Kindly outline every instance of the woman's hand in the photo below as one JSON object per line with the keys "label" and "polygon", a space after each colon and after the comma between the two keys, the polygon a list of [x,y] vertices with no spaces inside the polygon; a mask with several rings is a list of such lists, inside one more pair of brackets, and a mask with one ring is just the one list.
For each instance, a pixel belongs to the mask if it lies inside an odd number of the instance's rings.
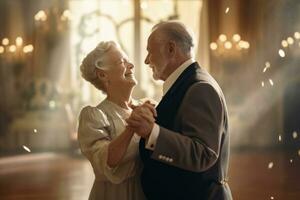
{"label": "woman's hand", "polygon": [[147,138],[150,134],[154,125],[155,121],[155,117],[157,116],[157,113],[153,104],[150,103],[150,101],[146,101],[146,102],[139,106],[134,106],[131,115],[126,121],[127,122],[129,127],[134,130],[137,134],[144,138]]}

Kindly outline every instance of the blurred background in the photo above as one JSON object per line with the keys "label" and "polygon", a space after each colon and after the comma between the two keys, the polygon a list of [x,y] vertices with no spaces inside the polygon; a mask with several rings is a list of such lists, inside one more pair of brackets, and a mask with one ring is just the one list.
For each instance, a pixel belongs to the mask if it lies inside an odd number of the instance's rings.
{"label": "blurred background", "polygon": [[226,97],[230,116],[231,152],[231,161],[229,179],[234,199],[248,200],[259,199],[274,199],[295,200],[300,199],[300,44],[300,0],[294,0],[137,0],[0,0],[0,195],[0,199],[87,199],[93,179],[92,169],[87,161],[79,153],[77,141],[77,120],[80,109],[86,105],[96,105],[106,97],[81,78],[79,66],[84,56],[102,40],[115,40],[122,46],[135,66],[135,74],[139,83],[134,92],[135,99],[149,97],[159,101],[162,95],[161,82],[153,81],[151,69],[143,63],[145,58],[147,38],[153,25],[163,20],[178,19],[194,30],[196,40],[195,55],[198,62],[214,76],[222,88]]}

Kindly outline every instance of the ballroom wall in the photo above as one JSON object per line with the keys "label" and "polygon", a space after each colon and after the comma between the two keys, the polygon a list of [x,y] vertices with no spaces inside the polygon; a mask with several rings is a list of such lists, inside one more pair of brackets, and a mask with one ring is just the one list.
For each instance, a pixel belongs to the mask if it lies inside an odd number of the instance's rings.
{"label": "ballroom wall", "polygon": [[[73,130],[70,117],[69,95],[67,91],[69,83],[68,67],[70,62],[69,50],[68,45],[69,40],[68,23],[53,17],[58,13],[62,13],[68,6],[67,1],[47,0],[38,0],[40,1],[29,0],[23,1],[17,0],[9,1],[5,0],[0,2],[0,30],[1,47],[0,62],[0,86],[1,90],[0,107],[0,148],[2,152],[14,150],[23,152],[22,146],[32,142],[33,149],[64,149],[69,147],[68,134]],[[42,9],[50,16],[46,19],[39,18],[38,14]],[[60,124],[58,119],[65,120],[65,125]],[[62,80],[60,74],[65,74]],[[36,136],[31,134],[36,132]],[[63,89],[61,85],[65,86]]]}
{"label": "ballroom wall", "polygon": [[[221,46],[216,50],[210,49],[211,72],[219,82],[224,90],[229,108],[231,123],[231,131],[232,145],[236,147],[290,147],[295,146],[298,142],[296,136],[300,128],[299,104],[295,99],[299,99],[299,92],[294,91],[299,84],[299,59],[300,47],[298,34],[300,30],[299,18],[300,2],[292,0],[280,0],[272,1],[262,0],[244,1],[234,0],[232,1],[217,1],[220,2],[217,6],[215,1],[209,1],[209,9],[210,41],[220,43],[220,34],[225,34],[228,41],[232,42],[232,46],[229,50]],[[231,37],[235,34],[239,34],[242,40],[248,41],[251,46],[247,49],[237,49],[235,42]],[[278,54],[280,49],[284,52],[284,56]],[[282,45],[283,40],[289,45]],[[230,8],[227,14],[226,13],[226,8]]]}

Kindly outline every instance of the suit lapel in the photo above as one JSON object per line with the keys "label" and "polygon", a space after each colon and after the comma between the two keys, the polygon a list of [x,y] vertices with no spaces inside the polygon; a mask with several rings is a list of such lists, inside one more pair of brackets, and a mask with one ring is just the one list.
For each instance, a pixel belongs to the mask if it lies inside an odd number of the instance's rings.
{"label": "suit lapel", "polygon": [[182,72],[180,76],[179,76],[175,82],[164,96],[160,102],[157,107],[158,110],[160,106],[163,106],[168,99],[172,98],[172,95],[173,97],[175,91],[183,84],[188,80],[191,75],[195,73],[196,69],[200,67],[199,66],[197,63],[193,63]]}
{"label": "suit lapel", "polygon": [[168,92],[167,92],[165,96],[167,96],[172,95],[177,88],[182,84],[188,80],[191,75],[196,73],[195,72],[196,70],[199,66],[197,63],[193,63],[182,72],[175,82],[171,87]]}
{"label": "suit lapel", "polygon": [[192,63],[188,68],[184,70],[162,99],[157,107],[157,111],[158,115],[156,122],[160,125],[166,128],[172,129],[173,123],[179,107],[187,89],[196,73],[196,70],[199,69],[199,65],[196,63]]}

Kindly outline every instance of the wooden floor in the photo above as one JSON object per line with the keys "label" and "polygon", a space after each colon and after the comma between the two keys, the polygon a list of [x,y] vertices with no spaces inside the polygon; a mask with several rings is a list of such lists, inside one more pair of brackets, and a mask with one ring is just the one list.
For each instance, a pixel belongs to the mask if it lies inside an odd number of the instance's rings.
{"label": "wooden floor", "polygon": [[241,200],[267,200],[271,199],[278,200],[300,200],[300,158],[296,150],[289,152],[278,151],[266,152],[247,152],[233,153],[231,157],[230,174],[230,184],[234,199]]}
{"label": "wooden floor", "polygon": [[[25,156],[19,156],[0,158],[0,200],[7,200],[82,200],[87,199],[93,180],[93,173],[88,162],[84,159],[80,157],[71,156],[67,154],[41,153],[37,154],[29,154]],[[287,153],[280,151],[273,151],[271,152],[238,152],[232,153],[230,171],[230,184],[234,199],[241,200],[266,200],[270,199],[279,200],[300,200],[300,158],[297,154],[297,152]]]}

